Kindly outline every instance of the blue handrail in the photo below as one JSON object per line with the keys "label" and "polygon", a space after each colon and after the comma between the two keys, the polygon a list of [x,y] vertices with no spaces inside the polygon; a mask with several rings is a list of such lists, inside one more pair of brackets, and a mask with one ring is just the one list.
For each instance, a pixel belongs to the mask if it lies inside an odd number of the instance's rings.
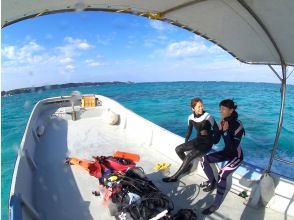
{"label": "blue handrail", "polygon": [[12,195],[10,199],[9,208],[9,210],[10,220],[20,220],[24,219],[22,217],[22,206],[20,197],[16,195]]}

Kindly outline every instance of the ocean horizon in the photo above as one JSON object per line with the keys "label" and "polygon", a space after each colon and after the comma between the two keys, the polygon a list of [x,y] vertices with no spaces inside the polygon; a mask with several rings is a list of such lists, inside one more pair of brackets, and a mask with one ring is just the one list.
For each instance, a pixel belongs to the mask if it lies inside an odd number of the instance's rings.
{"label": "ocean horizon", "polygon": [[[61,86],[69,84],[76,84],[95,83],[99,83],[116,84],[118,83],[127,84],[154,83],[179,83],[192,82],[219,83],[246,83],[265,84],[270,84],[281,85],[281,83],[279,82],[267,82],[247,81],[225,81],[219,80],[221,81],[204,80],[200,81],[190,80],[186,80],[182,81],[136,81],[110,81],[90,82],[86,82],[88,81],[82,82],[72,82],[57,84],[47,84],[34,86],[26,87],[11,88],[7,89],[1,90],[1,92],[7,92],[15,90],[22,90],[40,88],[44,88],[44,90],[57,89],[59,88],[50,88],[53,86]],[[288,82],[287,81],[287,85],[294,85],[294,83]],[[84,85],[87,86],[92,86],[90,85]],[[66,87],[69,88],[71,87]]]}

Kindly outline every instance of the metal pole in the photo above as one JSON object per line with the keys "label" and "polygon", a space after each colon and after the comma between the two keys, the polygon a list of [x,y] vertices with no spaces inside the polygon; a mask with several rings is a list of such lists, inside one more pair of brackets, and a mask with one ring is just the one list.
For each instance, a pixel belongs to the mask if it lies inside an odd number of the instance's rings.
{"label": "metal pole", "polygon": [[286,82],[287,78],[286,73],[286,65],[281,65],[282,69],[281,89],[281,98],[280,111],[278,125],[277,129],[274,143],[270,159],[268,166],[266,170],[267,173],[270,172],[275,155],[278,147],[278,143],[282,127],[284,112],[285,105],[286,87]]}

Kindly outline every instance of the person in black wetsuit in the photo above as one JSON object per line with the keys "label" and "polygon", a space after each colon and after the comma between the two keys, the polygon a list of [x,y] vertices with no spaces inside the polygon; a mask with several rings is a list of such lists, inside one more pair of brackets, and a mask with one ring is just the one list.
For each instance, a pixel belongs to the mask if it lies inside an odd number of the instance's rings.
{"label": "person in black wetsuit", "polygon": [[[188,128],[185,137],[185,143],[177,146],[175,150],[179,157],[184,161],[178,170],[173,176],[161,179],[165,182],[173,182],[177,181],[178,177],[184,173],[189,171],[192,166],[191,162],[196,158],[204,155],[212,148],[213,144],[218,143],[220,139],[220,135],[218,126],[213,117],[208,113],[204,111],[203,102],[200,98],[195,98],[191,100],[191,107],[193,112],[188,118]],[[189,141],[192,132],[193,126],[197,132],[197,137]]]}
{"label": "person in black wetsuit", "polygon": [[[204,156],[201,160],[201,164],[205,173],[209,180],[201,184],[200,187],[204,187],[202,191],[208,192],[213,190],[217,187],[217,193],[213,204],[209,207],[203,210],[202,214],[208,215],[212,213],[217,210],[220,206],[224,198],[224,194],[227,189],[226,182],[227,177],[238,168],[241,163],[243,159],[243,154],[240,143],[242,137],[245,132],[244,128],[242,124],[238,119],[238,113],[235,111],[237,107],[233,101],[233,100],[228,99],[220,102],[220,110],[222,118],[219,127],[222,136],[224,140],[225,146],[222,151],[212,153]],[[218,176],[218,180],[215,179],[210,163],[216,163],[224,161],[228,161],[224,167],[219,171]]]}

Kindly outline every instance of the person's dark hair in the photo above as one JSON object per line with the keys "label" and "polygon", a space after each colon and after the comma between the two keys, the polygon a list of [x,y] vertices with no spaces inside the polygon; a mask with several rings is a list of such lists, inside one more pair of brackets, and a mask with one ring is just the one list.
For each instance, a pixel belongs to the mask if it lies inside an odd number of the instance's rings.
{"label": "person's dark hair", "polygon": [[199,102],[203,103],[202,99],[195,97],[197,98],[193,98],[191,101],[191,107],[194,108],[198,102]]}
{"label": "person's dark hair", "polygon": [[229,99],[224,99],[226,100],[222,100],[219,104],[219,106],[222,106],[227,107],[227,108],[236,110],[237,109],[237,105],[235,104],[233,100]]}

